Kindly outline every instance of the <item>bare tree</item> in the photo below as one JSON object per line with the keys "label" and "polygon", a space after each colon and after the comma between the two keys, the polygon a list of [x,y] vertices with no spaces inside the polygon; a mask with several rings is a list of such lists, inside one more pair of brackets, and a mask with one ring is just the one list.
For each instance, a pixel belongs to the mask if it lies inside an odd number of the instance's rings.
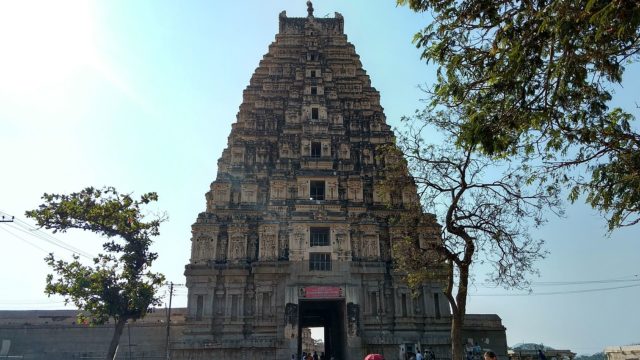
{"label": "bare tree", "polygon": [[[509,288],[528,287],[527,275],[537,272],[534,261],[544,258],[543,240],[532,239],[528,228],[539,226],[545,222],[545,215],[550,211],[560,214],[559,190],[554,186],[533,186],[531,168],[524,166],[515,167],[507,161],[488,157],[478,153],[473,145],[456,145],[444,139],[443,145],[426,144],[423,134],[435,124],[448,136],[452,135],[444,118],[435,119],[425,112],[409,122],[409,129],[398,136],[397,145],[385,149],[387,157],[406,160],[387,161],[385,190],[392,193],[412,182],[417,186],[420,203],[397,220],[398,224],[405,227],[407,236],[393,245],[394,260],[398,269],[405,272],[409,285],[414,287],[426,280],[436,278],[443,282],[443,291],[449,302],[452,313],[451,338],[453,359],[463,359],[461,331],[465,318],[469,283],[474,264],[479,262],[491,265],[490,282]],[[441,227],[440,236],[430,241],[420,241],[420,228],[434,216]]]}

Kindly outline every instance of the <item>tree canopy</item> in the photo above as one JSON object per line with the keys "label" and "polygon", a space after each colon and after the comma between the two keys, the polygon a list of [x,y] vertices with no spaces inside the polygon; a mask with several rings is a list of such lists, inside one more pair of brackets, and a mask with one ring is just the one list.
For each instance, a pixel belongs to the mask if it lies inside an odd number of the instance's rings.
{"label": "tree canopy", "polygon": [[455,136],[457,144],[477,145],[477,150],[492,156],[519,156],[542,164],[539,180],[554,182],[560,181],[571,186],[569,198],[574,201],[584,194],[588,203],[607,217],[609,229],[637,224],[640,220],[640,137],[632,115],[623,109],[610,107],[614,86],[622,81],[626,65],[637,61],[640,48],[640,2],[627,0],[582,0],[578,1],[520,0],[396,0],[399,5],[408,5],[413,11],[430,11],[434,20],[414,37],[415,44],[422,49],[422,58],[437,65],[437,83],[428,90],[433,110],[444,112],[452,109],[461,112]]}
{"label": "tree canopy", "polygon": [[107,353],[107,359],[114,358],[121,333],[127,321],[143,318],[155,306],[160,305],[161,298],[155,293],[165,280],[162,274],[151,272],[150,268],[157,255],[149,249],[152,242],[151,237],[159,235],[159,225],[165,220],[165,216],[155,216],[147,222],[142,206],[158,200],[157,193],[146,193],[136,200],[128,194],[120,194],[112,186],[99,189],[88,187],[79,192],[67,195],[43,194],[44,203],[34,210],[25,212],[27,216],[36,220],[38,226],[58,232],[65,232],[70,229],[78,229],[88,231],[106,237],[107,241],[103,245],[104,253],[100,253],[93,260],[93,265],[86,265],[79,261],[79,257],[75,254],[72,261],[57,259],[52,252],[45,259],[55,274],[47,275],[45,292],[49,295],[58,294],[65,298],[65,303],[73,302],[78,308],[85,311],[78,316],[95,324],[103,324],[111,318],[116,322],[115,332]]}

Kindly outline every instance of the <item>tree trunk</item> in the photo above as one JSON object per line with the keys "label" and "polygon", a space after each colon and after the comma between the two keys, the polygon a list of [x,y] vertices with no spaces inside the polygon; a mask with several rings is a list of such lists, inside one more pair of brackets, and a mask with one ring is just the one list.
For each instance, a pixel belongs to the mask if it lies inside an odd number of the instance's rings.
{"label": "tree trunk", "polygon": [[464,263],[459,267],[458,288],[455,300],[456,306],[452,308],[451,340],[452,344],[452,360],[465,360],[465,355],[464,346],[461,333],[466,313],[466,306],[468,286],[469,270],[469,265]]}
{"label": "tree trunk", "polygon": [[116,323],[114,332],[105,360],[114,360],[116,356],[120,338],[127,320],[126,318],[119,318]]}
{"label": "tree trunk", "polygon": [[463,323],[464,314],[455,313],[452,314],[451,333],[450,332],[451,339],[451,350],[452,360],[463,360],[465,355],[463,351],[463,343],[461,335],[461,331]]}

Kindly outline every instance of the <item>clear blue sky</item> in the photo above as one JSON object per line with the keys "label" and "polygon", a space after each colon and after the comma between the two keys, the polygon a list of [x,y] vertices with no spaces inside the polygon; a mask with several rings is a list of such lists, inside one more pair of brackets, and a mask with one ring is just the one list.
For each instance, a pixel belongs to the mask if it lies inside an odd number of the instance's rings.
{"label": "clear blue sky", "polygon": [[[0,211],[24,218],[24,211],[38,206],[42,192],[73,192],[89,185],[112,185],[125,192],[157,191],[161,197],[156,209],[166,211],[171,219],[164,224],[154,246],[160,257],[154,268],[176,283],[184,283],[183,270],[190,253],[190,226],[205,207],[204,195],[216,173],[216,167],[242,98],[242,92],[278,30],[278,13],[286,9],[288,16],[306,16],[305,0],[233,1],[65,1],[4,1],[0,5]],[[582,353],[598,352],[606,346],[640,342],[639,286],[582,293],[566,293],[575,290],[601,289],[640,284],[640,227],[620,231],[606,238],[604,221],[585,206],[569,206],[567,219],[554,219],[534,236],[546,239],[550,256],[539,264],[541,275],[534,283],[600,281],[581,285],[535,285],[533,296],[512,296],[518,293],[478,286],[472,290],[469,313],[498,313],[507,328],[508,343],[537,342]],[[339,12],[345,16],[345,30],[380,95],[390,125],[397,126],[399,118],[421,107],[419,85],[433,83],[434,69],[421,62],[410,38],[427,21],[427,17],[396,6],[394,0],[318,0],[314,2],[317,18]],[[62,309],[60,298],[47,299],[42,290],[47,269],[42,259],[50,250],[67,257],[69,253],[11,225],[0,224],[0,309]],[[99,251],[101,240],[80,233],[56,234],[58,238],[93,255]],[[640,92],[638,83],[630,81],[617,90],[617,102],[632,108]],[[186,289],[179,288],[173,304],[186,305]],[[627,79],[639,79],[637,66],[627,74]]]}

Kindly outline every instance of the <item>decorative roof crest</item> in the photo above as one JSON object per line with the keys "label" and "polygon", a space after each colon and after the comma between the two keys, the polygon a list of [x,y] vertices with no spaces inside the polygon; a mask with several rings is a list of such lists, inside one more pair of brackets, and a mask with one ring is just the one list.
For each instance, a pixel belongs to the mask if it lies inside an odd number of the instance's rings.
{"label": "decorative roof crest", "polygon": [[308,17],[313,17],[313,12],[314,10],[312,2],[310,1],[311,0],[307,1],[307,7]]}

